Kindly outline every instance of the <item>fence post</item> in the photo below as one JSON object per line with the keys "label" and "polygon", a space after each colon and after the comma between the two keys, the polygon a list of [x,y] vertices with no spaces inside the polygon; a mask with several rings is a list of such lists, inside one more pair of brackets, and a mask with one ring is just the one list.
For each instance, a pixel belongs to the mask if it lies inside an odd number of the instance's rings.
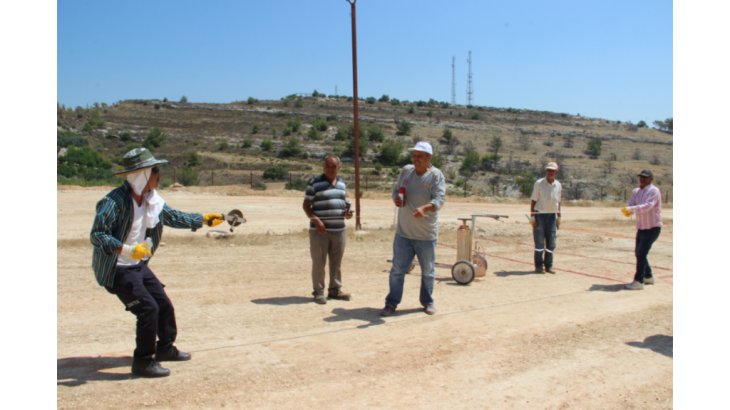
{"label": "fence post", "polygon": [[603,198],[603,187],[601,187],[600,190],[600,199],[602,202]]}
{"label": "fence post", "polygon": [[465,180],[464,185],[464,196],[466,199],[467,195],[467,183]]}
{"label": "fence post", "polygon": [[578,187],[576,184],[575,191],[575,199],[578,200],[579,198]]}
{"label": "fence post", "polygon": [[253,178],[252,171],[250,171],[250,181],[251,189],[253,189]]}
{"label": "fence post", "polygon": [[177,184],[176,183],[176,168],[173,168],[173,185]]}
{"label": "fence post", "polygon": [[87,173],[88,169],[86,168],[84,168],[85,174],[85,187],[88,187],[88,171]]}
{"label": "fence post", "polygon": [[215,186],[214,177],[214,171],[211,171],[212,183],[212,184],[210,185]]}

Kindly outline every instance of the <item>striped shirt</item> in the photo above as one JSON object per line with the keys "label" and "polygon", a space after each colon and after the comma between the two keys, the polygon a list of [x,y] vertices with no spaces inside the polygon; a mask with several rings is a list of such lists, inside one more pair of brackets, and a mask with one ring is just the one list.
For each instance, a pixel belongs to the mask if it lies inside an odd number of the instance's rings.
{"label": "striped shirt", "polygon": [[[327,231],[340,231],[346,228],[344,220],[344,215],[346,203],[346,185],[343,180],[336,176],[335,186],[327,180],[324,174],[309,182],[304,199],[304,203],[312,203],[312,211],[323,223]],[[310,229],[316,229],[314,222],[310,220]]]}
{"label": "striped shirt", "polygon": [[[124,181],[123,185],[111,191],[96,204],[96,214],[90,235],[90,240],[93,246],[92,265],[97,282],[101,286],[113,286],[118,256],[114,251],[120,247],[129,234],[133,220],[133,203],[132,188],[128,182]],[[150,252],[154,255],[162,236],[163,224],[175,228],[191,228],[193,232],[204,224],[202,214],[184,213],[173,209],[165,204],[160,215],[160,222],[153,228],[147,229],[145,236],[152,238],[153,246]]]}
{"label": "striped shirt", "polygon": [[661,206],[662,202],[660,189],[652,184],[648,184],[644,189],[640,187],[633,190],[629,202],[629,208],[636,217],[636,228],[640,230],[650,229],[663,226],[661,215]]}

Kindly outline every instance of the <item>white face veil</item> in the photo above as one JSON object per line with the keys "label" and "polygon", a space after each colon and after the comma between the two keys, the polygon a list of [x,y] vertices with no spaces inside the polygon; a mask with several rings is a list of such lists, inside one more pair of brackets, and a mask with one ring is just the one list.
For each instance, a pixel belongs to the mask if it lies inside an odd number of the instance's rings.
{"label": "white face veil", "polygon": [[[147,211],[144,217],[144,224],[146,228],[154,228],[159,222],[159,216],[163,209],[165,202],[163,198],[157,194],[157,190],[150,190],[144,197],[144,199],[147,203]],[[147,185],[152,173],[151,168],[129,174],[126,177],[127,181],[137,195],[141,195],[144,189]]]}

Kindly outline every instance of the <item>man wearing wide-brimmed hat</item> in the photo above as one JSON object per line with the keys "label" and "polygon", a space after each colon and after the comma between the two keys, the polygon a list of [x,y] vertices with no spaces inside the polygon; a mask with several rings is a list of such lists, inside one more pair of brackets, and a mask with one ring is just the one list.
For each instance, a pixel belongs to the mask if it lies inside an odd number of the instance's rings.
{"label": "man wearing wide-brimmed hat", "polygon": [[642,290],[645,284],[654,284],[655,282],[648,260],[648,254],[653,244],[659,237],[663,224],[661,216],[661,208],[662,204],[661,193],[658,187],[653,185],[653,172],[649,170],[644,170],[638,175],[640,187],[634,189],[629,200],[629,205],[621,210],[625,216],[630,217],[633,213],[636,217],[636,224],[637,232],[635,244],[636,270],[634,281],[629,284],[624,287],[630,290]]}
{"label": "man wearing wide-brimmed hat", "polygon": [[221,214],[200,214],[180,212],[169,207],[156,191],[160,178],[159,166],[169,162],[165,160],[156,160],[146,148],[137,148],[127,153],[121,162],[125,169],[115,176],[126,176],[126,180],[120,187],[113,190],[97,203],[96,214],[90,236],[93,248],[92,265],[98,284],[117,296],[129,311],[137,317],[136,346],[133,358],[132,373],[146,377],[161,377],[170,375],[169,370],[160,366],[158,361],[176,361],[189,360],[191,356],[178,350],[173,344],[176,338],[177,330],[173,305],[164,290],[162,284],[148,266],[149,259],[155,252],[159,244],[164,225],[175,228],[189,228],[194,231],[207,222],[212,227],[224,221]]}

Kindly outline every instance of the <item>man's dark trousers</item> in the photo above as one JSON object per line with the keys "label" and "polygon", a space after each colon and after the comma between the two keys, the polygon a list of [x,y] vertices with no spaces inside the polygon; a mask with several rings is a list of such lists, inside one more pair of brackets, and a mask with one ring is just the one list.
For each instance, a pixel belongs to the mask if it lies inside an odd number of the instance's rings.
{"label": "man's dark trousers", "polygon": [[164,290],[164,286],[149,268],[146,262],[140,262],[139,264],[130,266],[117,266],[115,278],[113,287],[105,287],[109,292],[116,295],[125,306],[127,310],[133,313],[137,318],[136,343],[137,347],[134,352],[134,359],[151,359],[157,350],[155,343],[158,336],[157,348],[164,349],[172,346],[176,338],[177,330],[173,305]]}
{"label": "man's dark trousers", "polygon": [[[545,268],[550,268],[553,264],[553,253],[556,247],[556,225],[557,217],[555,213],[538,213],[534,215],[535,219],[535,223],[533,229],[533,233],[535,245],[534,262],[536,268],[542,268],[544,263]],[[543,251],[545,255],[543,260]]]}
{"label": "man's dark trousers", "polygon": [[648,261],[648,254],[653,244],[658,238],[661,231],[661,226],[644,230],[637,230],[636,240],[635,255],[637,259],[637,266],[634,281],[637,281],[643,284],[644,280],[652,277],[652,271]]}

